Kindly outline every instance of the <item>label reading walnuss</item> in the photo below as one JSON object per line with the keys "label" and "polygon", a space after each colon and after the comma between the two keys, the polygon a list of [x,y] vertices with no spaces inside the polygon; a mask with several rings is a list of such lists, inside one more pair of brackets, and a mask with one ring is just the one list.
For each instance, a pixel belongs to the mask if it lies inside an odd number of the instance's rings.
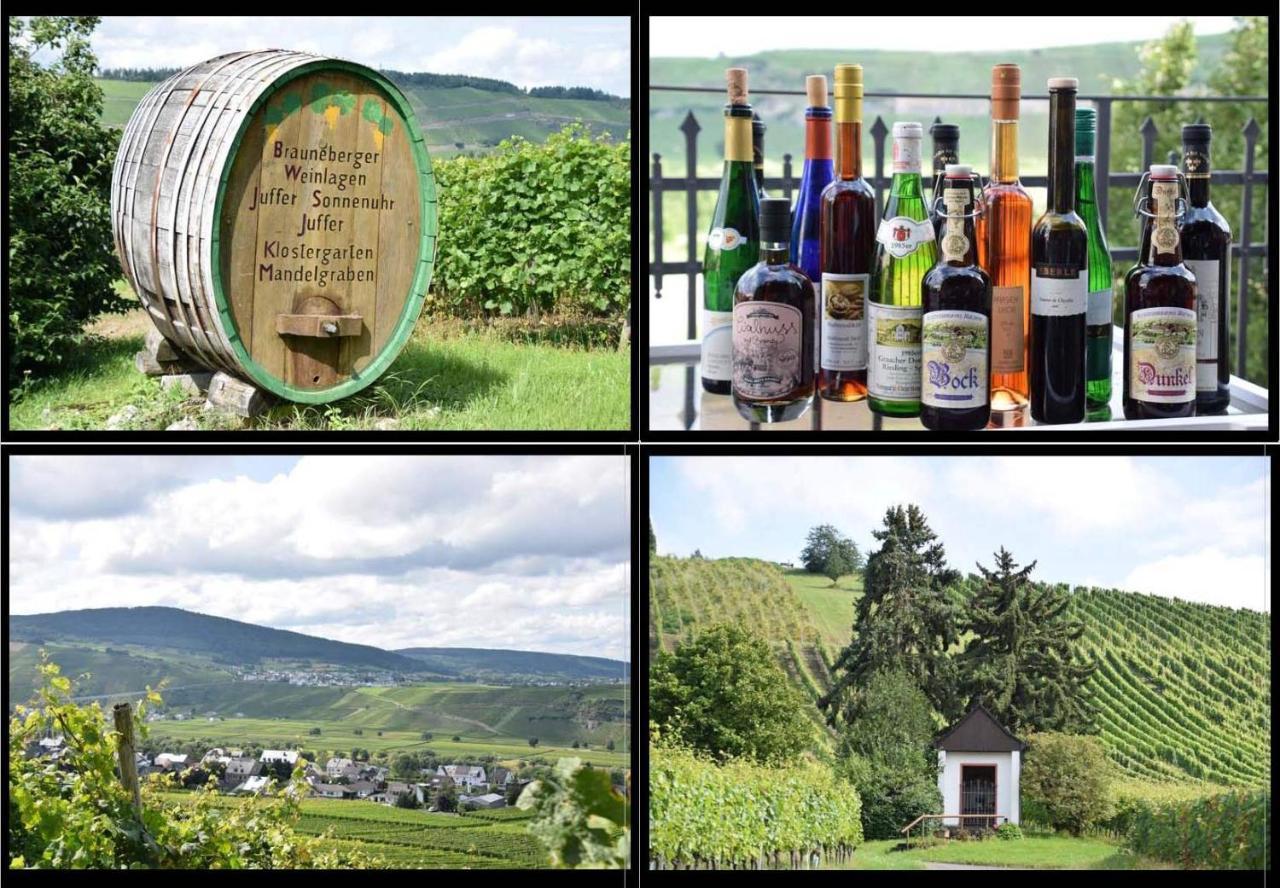
{"label": "label reading walnuss", "polygon": [[803,318],[801,311],[789,305],[765,301],[747,301],[735,305],[733,313],[733,390],[741,397],[753,399],[775,399],[784,397],[800,386],[803,372],[802,360]]}

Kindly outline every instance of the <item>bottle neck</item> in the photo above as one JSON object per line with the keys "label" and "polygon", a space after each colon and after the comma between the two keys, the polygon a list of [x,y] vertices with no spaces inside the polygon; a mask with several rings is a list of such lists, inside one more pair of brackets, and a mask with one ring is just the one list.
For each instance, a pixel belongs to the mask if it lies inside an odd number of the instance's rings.
{"label": "bottle neck", "polygon": [[805,160],[832,160],[831,114],[829,109],[812,107],[806,110],[805,139]]}
{"label": "bottle neck", "polygon": [[1018,178],[1018,162],[1017,158],[1018,138],[1018,120],[993,120],[993,132],[991,178],[993,182],[1008,183],[1016,182]]}
{"label": "bottle neck", "polygon": [[1048,204],[1053,213],[1064,214],[1071,211],[1074,197],[1074,134],[1075,92],[1071,90],[1052,90],[1050,94],[1050,115],[1049,128],[1050,154],[1048,162]]}
{"label": "bottle neck", "polygon": [[1185,145],[1183,164],[1184,174],[1188,184],[1190,206],[1203,209],[1209,204],[1210,162],[1208,144],[1204,145]]}
{"label": "bottle neck", "polygon": [[845,121],[837,120],[836,129],[837,157],[837,176],[843,180],[853,180],[861,177],[861,121]]}
{"label": "bottle neck", "polygon": [[1076,203],[1096,204],[1095,185],[1095,159],[1093,155],[1078,155],[1075,159]]}
{"label": "bottle neck", "polygon": [[760,262],[771,265],[786,265],[790,262],[789,243],[769,240],[762,240],[760,244]]}
{"label": "bottle neck", "polygon": [[945,165],[958,163],[958,143],[935,143],[932,164],[932,170],[935,175],[945,175]]}
{"label": "bottle neck", "polygon": [[[752,163],[752,137],[750,111],[749,106],[727,106],[725,112],[725,164],[736,162]],[[745,117],[741,111],[746,108]]]}
{"label": "bottle neck", "polygon": [[973,215],[975,203],[972,180],[944,180],[940,195],[943,202],[943,229],[939,261],[956,266],[972,266],[977,264],[975,221]]}
{"label": "bottle neck", "polygon": [[1148,264],[1158,266],[1174,266],[1182,263],[1181,245],[1176,220],[1176,206],[1179,190],[1177,181],[1162,181],[1152,181],[1151,188],[1151,211],[1155,214],[1150,235],[1150,250]]}

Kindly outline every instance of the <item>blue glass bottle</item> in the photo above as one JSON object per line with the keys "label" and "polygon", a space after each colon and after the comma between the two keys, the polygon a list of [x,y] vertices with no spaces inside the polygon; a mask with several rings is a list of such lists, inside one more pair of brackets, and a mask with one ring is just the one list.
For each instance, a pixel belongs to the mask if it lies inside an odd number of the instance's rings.
{"label": "blue glass bottle", "polygon": [[819,229],[821,194],[833,178],[831,126],[832,112],[827,103],[827,81],[824,75],[812,75],[805,78],[809,105],[806,111],[805,161],[793,219],[790,247],[792,261],[813,281],[821,280]]}

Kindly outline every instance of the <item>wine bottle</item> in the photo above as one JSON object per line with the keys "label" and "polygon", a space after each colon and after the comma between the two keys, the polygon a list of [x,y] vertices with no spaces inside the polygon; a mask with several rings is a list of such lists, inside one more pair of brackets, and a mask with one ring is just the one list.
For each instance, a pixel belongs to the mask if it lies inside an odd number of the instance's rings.
{"label": "wine bottle", "polygon": [[971,166],[947,164],[941,190],[943,229],[939,241],[941,256],[922,282],[921,422],[931,430],[971,430],[984,428],[990,420],[989,347],[992,283],[989,275],[978,266],[974,218],[976,202]]}
{"label": "wine bottle", "polygon": [[806,78],[806,91],[809,105],[805,113],[805,159],[791,234],[791,260],[816,284],[821,281],[820,223],[822,193],[833,177],[831,130],[832,111],[827,104],[827,81],[824,75],[811,75]]}
{"label": "wine bottle", "polygon": [[1211,127],[1206,124],[1189,124],[1182,127],[1183,165],[1189,191],[1189,206],[1179,225],[1184,264],[1195,275],[1197,295],[1197,354],[1196,411],[1197,415],[1225,413],[1230,401],[1229,378],[1229,312],[1231,269],[1231,233],[1228,223],[1209,200]]}
{"label": "wine bottle", "polygon": [[1179,189],[1177,166],[1152,164],[1139,208],[1149,205],[1154,216],[1147,249],[1126,278],[1124,373],[1124,412],[1127,419],[1174,418],[1193,416],[1196,410],[1197,326],[1197,295],[1196,278],[1183,262],[1177,220]]}
{"label": "wine bottle", "polygon": [[936,236],[941,238],[944,228],[938,202],[943,187],[946,165],[959,163],[958,150],[959,126],[951,124],[935,123],[929,128],[933,140],[932,187],[929,196],[929,210],[930,220],[934,227]]}
{"label": "wine bottle", "polygon": [[862,70],[860,65],[836,65],[834,79],[837,160],[835,179],[822,191],[820,217],[820,343],[819,392],[824,399],[847,402],[860,400],[867,395],[867,329],[865,313],[874,268],[876,212],[874,192],[861,173]]}
{"label": "wine bottle", "polygon": [[732,362],[732,311],[734,291],[738,278],[758,261],[759,192],[753,175],[751,122],[752,110],[748,103],[747,72],[742,68],[731,68],[727,70],[728,102],[724,109],[725,129],[725,162],[704,257],[703,335],[701,349],[701,374],[703,388],[708,392],[728,395],[731,390]]}
{"label": "wine bottle", "polygon": [[893,123],[893,176],[890,192],[876,238],[876,274],[867,308],[868,342],[868,402],[872,412],[892,416],[917,416],[920,412],[921,304],[922,280],[937,258],[937,246],[922,193],[920,154],[923,129],[920,123]]}
{"label": "wine bottle", "polygon": [[753,112],[752,119],[752,143],[754,175],[760,199],[762,200],[768,197],[764,183],[764,138],[766,126],[760,117],[758,112]]}
{"label": "wine bottle", "polygon": [[815,383],[815,296],[812,284],[799,268],[789,263],[790,202],[785,198],[766,198],[760,206],[761,261],[739,278],[735,294],[733,314],[733,400],[740,414],[749,420],[768,423],[792,420],[804,414],[812,403]]}
{"label": "wine bottle", "polygon": [[1075,114],[1076,136],[1075,174],[1076,178],[1075,211],[1085,222],[1088,238],[1086,333],[1086,406],[1090,420],[1105,420],[1110,418],[1111,380],[1112,371],[1113,291],[1112,266],[1095,192],[1094,159],[1096,110],[1077,108]]}
{"label": "wine bottle", "polygon": [[1085,351],[1088,236],[1084,221],[1074,212],[1074,111],[1078,81],[1074,78],[1049,78],[1050,103],[1048,208],[1032,230],[1031,333],[1029,347],[1031,416],[1036,422],[1050,424],[1082,422],[1085,418]]}
{"label": "wine bottle", "polygon": [[1027,346],[1029,329],[1030,251],[1033,203],[1018,178],[1017,142],[1020,111],[1020,68],[1014,64],[1000,64],[993,67],[991,97],[992,129],[991,175],[984,193],[985,212],[978,217],[976,226],[979,264],[992,277],[991,384],[992,425],[998,427],[1022,426],[1026,423],[1028,400]]}

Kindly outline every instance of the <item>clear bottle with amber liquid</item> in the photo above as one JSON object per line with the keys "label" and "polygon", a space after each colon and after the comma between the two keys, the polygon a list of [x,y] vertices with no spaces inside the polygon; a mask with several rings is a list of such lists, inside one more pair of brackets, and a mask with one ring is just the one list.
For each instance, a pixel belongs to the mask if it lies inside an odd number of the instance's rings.
{"label": "clear bottle with amber liquid", "polygon": [[812,405],[815,379],[815,295],[811,281],[789,260],[790,202],[785,198],[765,198],[761,203],[760,229],[761,243],[760,261],[739,279],[734,297],[733,318],[733,399],[740,415],[751,421],[769,423],[797,419]]}
{"label": "clear bottle with amber liquid", "polygon": [[1019,181],[1017,152],[1020,111],[1020,68],[1014,64],[1000,64],[993,67],[991,96],[992,130],[991,173],[983,195],[985,210],[976,223],[979,265],[990,275],[992,282],[991,337],[991,424],[994,428],[1026,425],[1028,407],[1027,343],[1029,330],[1030,248],[1032,222],[1032,200]]}
{"label": "clear bottle with amber liquid", "polygon": [[1126,276],[1123,407],[1126,419],[1182,418],[1196,415],[1196,353],[1197,309],[1196,278],[1183,262],[1177,219],[1180,214],[1180,183],[1176,165],[1151,165],[1139,196],[1137,210],[1149,218],[1149,236],[1144,238],[1139,263]]}

